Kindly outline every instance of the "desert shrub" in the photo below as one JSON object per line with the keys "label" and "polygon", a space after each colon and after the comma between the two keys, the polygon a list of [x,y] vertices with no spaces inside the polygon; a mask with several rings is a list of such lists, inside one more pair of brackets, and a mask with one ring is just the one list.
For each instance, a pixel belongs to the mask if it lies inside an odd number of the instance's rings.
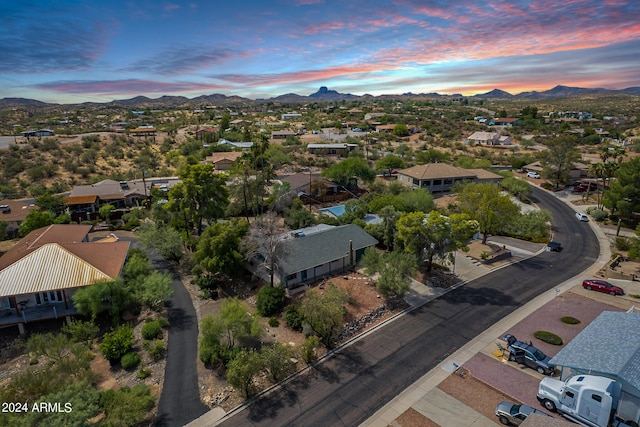
{"label": "desert shrub", "polygon": [[150,369],[141,367],[136,376],[139,379],[144,379],[148,377],[152,374],[152,371]]}
{"label": "desert shrub", "polygon": [[555,189],[554,185],[551,183],[546,181],[542,183],[541,182],[540,187],[549,191],[554,191]]}
{"label": "desert shrub", "polygon": [[163,358],[166,352],[164,341],[160,340],[156,340],[152,342],[146,341],[144,347],[148,352],[149,354],[154,360],[159,360]]}
{"label": "desert shrub", "polygon": [[592,217],[597,221],[602,221],[608,217],[607,213],[601,209],[593,209],[591,213]]}
{"label": "desert shrub", "polygon": [[132,349],[134,338],[133,329],[127,325],[122,325],[117,329],[104,335],[103,339],[99,346],[99,348],[104,357],[111,362],[119,360]]}
{"label": "desert shrub", "polygon": [[623,251],[628,251],[631,247],[629,239],[628,239],[624,237],[616,237],[615,244],[617,249]]}
{"label": "desert shrub", "polygon": [[320,342],[318,336],[313,335],[306,338],[301,347],[301,356],[303,360],[307,363],[311,363],[316,360],[316,350],[319,346]]}
{"label": "desert shrub", "polygon": [[280,312],[286,303],[286,293],[284,289],[270,286],[264,286],[258,291],[256,298],[256,308],[258,313],[262,316],[266,317]]}
{"label": "desert shrub", "polygon": [[580,320],[577,319],[571,316],[564,316],[560,319],[563,323],[568,324],[577,324],[581,323]]}
{"label": "desert shrub", "polygon": [[124,354],[121,359],[121,365],[124,369],[128,370],[137,367],[141,360],[139,355],[135,352],[129,352],[125,354]]}
{"label": "desert shrub", "polygon": [[279,322],[277,318],[273,317],[271,319],[270,317],[268,324],[272,327],[279,327]]}
{"label": "desert shrub", "polygon": [[292,329],[298,331],[302,331],[303,318],[301,313],[296,305],[290,305],[286,307],[284,312],[283,317],[287,325]]}
{"label": "desert shrub", "polygon": [[141,331],[143,339],[151,340],[157,338],[161,333],[161,324],[157,321],[147,321],[143,326]]}
{"label": "desert shrub", "polygon": [[563,340],[558,336],[557,335],[547,331],[537,331],[534,333],[534,337],[549,344],[556,345],[561,345],[563,344]]}

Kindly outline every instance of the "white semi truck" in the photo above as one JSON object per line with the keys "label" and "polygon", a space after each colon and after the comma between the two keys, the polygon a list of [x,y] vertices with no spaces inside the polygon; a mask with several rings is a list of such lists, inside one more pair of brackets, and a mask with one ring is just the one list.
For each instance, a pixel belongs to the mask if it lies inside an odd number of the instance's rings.
{"label": "white semi truck", "polygon": [[540,402],[548,411],[555,411],[567,418],[582,425],[594,427],[638,427],[640,416],[640,409],[636,404],[623,405],[625,400],[621,383],[610,378],[590,375],[575,375],[563,381],[556,380],[551,378],[545,378],[540,382],[537,397]]}

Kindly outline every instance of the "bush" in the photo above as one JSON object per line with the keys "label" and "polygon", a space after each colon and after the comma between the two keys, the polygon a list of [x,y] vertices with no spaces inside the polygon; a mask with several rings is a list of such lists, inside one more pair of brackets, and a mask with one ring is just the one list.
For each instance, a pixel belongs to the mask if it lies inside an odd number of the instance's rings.
{"label": "bush", "polygon": [[577,319],[571,316],[565,316],[560,319],[563,323],[568,324],[577,324],[581,323],[580,320]]}
{"label": "bush", "polygon": [[287,325],[292,329],[296,331],[302,331],[303,317],[298,308],[298,306],[294,305],[288,305],[285,310],[283,317]]}
{"label": "bush", "polygon": [[550,191],[554,191],[555,189],[554,185],[552,183],[548,182],[544,181],[546,182],[541,183],[540,186],[541,187],[546,190]]}
{"label": "bush", "polygon": [[286,293],[284,289],[270,286],[264,286],[258,291],[256,299],[256,307],[258,314],[265,317],[270,316],[279,312],[280,312],[286,303]]}
{"label": "bush", "polygon": [[316,353],[315,355],[316,350],[319,346],[320,342],[318,336],[313,335],[306,338],[301,347],[301,356],[303,360],[307,363],[311,363],[316,360]]}
{"label": "bush", "polygon": [[558,336],[550,332],[546,331],[537,331],[534,333],[534,337],[549,344],[556,345],[561,345],[563,344],[563,340]]}
{"label": "bush", "polygon": [[139,355],[135,352],[129,352],[122,356],[121,361],[121,365],[123,368],[127,370],[132,369],[138,366],[141,360]]}
{"label": "bush", "polygon": [[273,317],[271,318],[270,318],[268,323],[269,325],[270,326],[276,328],[274,327],[279,327],[279,323],[280,324],[277,318]]}
{"label": "bush", "polygon": [[630,249],[631,245],[629,239],[628,239],[624,237],[616,237],[615,244],[617,249],[623,251],[627,251]]}
{"label": "bush", "polygon": [[159,360],[163,358],[165,354],[166,350],[164,342],[165,341],[159,340],[152,341],[154,342],[147,341],[143,344],[143,348],[148,351],[149,355],[155,360]]}
{"label": "bush", "polygon": [[112,363],[119,360],[132,349],[134,338],[133,330],[130,326],[122,325],[121,327],[111,332],[105,334],[102,341],[99,346],[99,348],[104,357]]}
{"label": "bush", "polygon": [[592,217],[597,221],[601,221],[605,220],[608,216],[606,212],[601,209],[593,209],[591,213]]}
{"label": "bush", "polygon": [[157,321],[148,321],[143,325],[141,333],[143,338],[147,340],[151,340],[157,338],[161,333],[161,324]]}
{"label": "bush", "polygon": [[152,374],[152,371],[150,369],[141,367],[136,376],[139,379],[144,379],[148,377]]}

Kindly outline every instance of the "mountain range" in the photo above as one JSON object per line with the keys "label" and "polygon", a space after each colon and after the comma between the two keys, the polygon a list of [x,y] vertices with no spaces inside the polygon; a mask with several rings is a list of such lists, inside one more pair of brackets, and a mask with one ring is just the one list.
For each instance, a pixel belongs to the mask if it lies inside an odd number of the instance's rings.
{"label": "mountain range", "polygon": [[[258,99],[254,100],[237,96],[228,96],[221,94],[202,95],[194,98],[189,98],[182,96],[163,96],[154,99],[143,96],[138,96],[133,98],[102,103],[89,102],[78,104],[63,104],[71,106],[116,106],[130,108],[177,107],[212,105],[252,104],[258,102],[279,102],[292,103],[322,101],[360,100],[375,99],[428,98],[440,98],[501,99],[544,99],[599,94],[623,94],[640,96],[640,87],[631,87],[619,90],[600,88],[584,88],[559,85],[547,91],[535,91],[523,92],[515,95],[499,89],[494,89],[486,93],[465,97],[459,94],[447,95],[436,93],[419,94],[407,93],[400,95],[383,95],[375,96],[367,94],[361,96],[341,93],[323,86],[316,92],[307,96],[289,93],[266,99]],[[33,108],[63,105],[22,98],[2,98],[0,102],[0,108],[13,107],[28,107]]]}

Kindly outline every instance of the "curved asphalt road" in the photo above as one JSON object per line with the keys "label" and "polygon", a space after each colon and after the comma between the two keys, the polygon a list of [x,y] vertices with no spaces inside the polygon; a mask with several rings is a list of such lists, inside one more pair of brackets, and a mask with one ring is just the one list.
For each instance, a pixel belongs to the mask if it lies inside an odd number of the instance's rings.
{"label": "curved asphalt road", "polygon": [[250,407],[225,420],[223,426],[355,426],[366,420],[385,404],[434,367],[446,357],[502,318],[541,293],[578,274],[596,261],[599,251],[598,241],[588,225],[576,220],[573,211],[562,202],[541,190],[536,189],[532,198],[539,206],[552,212],[555,234],[554,239],[562,242],[564,249],[561,253],[547,252],[501,269],[466,284],[394,321],[342,350],[333,357],[320,364],[307,375],[301,375],[277,390],[256,400]]}
{"label": "curved asphalt road", "polygon": [[169,333],[163,390],[158,406],[158,414],[154,425],[164,427],[183,426],[205,413],[209,408],[200,401],[197,372],[197,351],[198,329],[196,313],[189,294],[180,280],[172,265],[154,250],[147,250],[147,255],[152,263],[152,268],[160,271],[167,270],[173,277],[173,287],[174,293],[168,304]]}

